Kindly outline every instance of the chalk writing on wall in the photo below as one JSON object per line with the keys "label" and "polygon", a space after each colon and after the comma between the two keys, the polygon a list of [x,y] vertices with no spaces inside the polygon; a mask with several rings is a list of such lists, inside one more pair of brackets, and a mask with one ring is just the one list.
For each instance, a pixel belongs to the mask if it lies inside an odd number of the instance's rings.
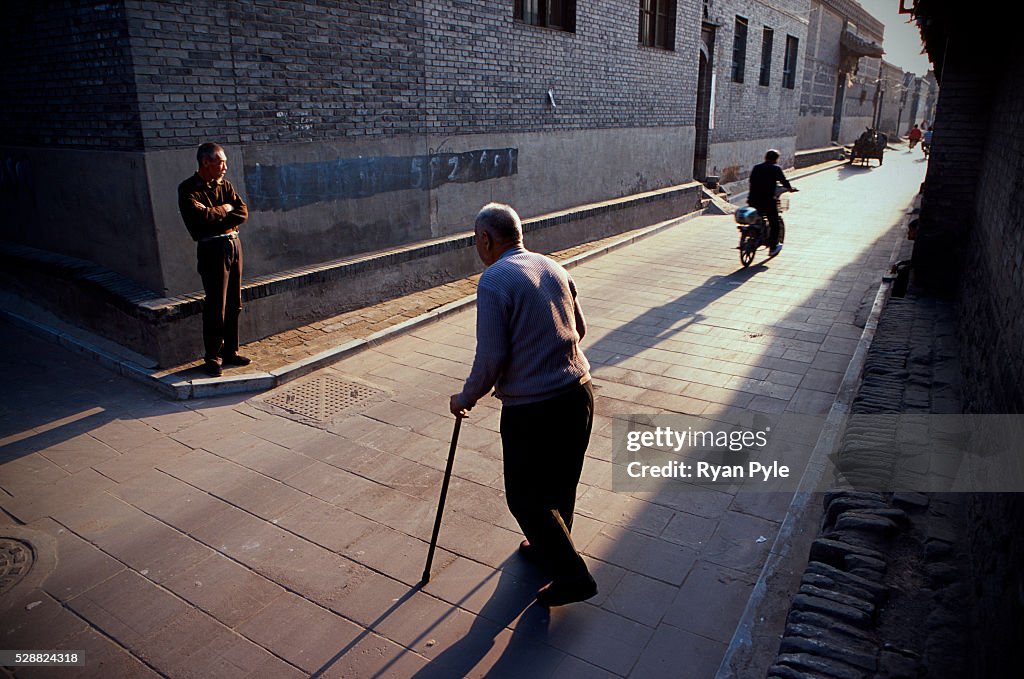
{"label": "chalk writing on wall", "polygon": [[276,166],[259,164],[244,167],[247,196],[250,208],[261,211],[289,210],[325,201],[356,199],[393,191],[414,189],[429,190],[448,183],[471,183],[511,176],[517,173],[518,148],[476,150],[459,153],[440,152],[427,155],[343,158],[334,160]]}

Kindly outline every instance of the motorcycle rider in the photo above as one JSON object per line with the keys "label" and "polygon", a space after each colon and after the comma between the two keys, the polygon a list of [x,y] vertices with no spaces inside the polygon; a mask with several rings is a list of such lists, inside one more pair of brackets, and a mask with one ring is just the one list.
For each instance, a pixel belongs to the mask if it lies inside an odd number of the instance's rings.
{"label": "motorcycle rider", "polygon": [[776,149],[769,149],[765,155],[765,162],[758,164],[751,170],[749,181],[748,205],[752,206],[763,216],[767,218],[769,226],[768,246],[770,250],[769,256],[773,257],[779,254],[783,246],[779,242],[780,219],[776,197],[776,188],[780,184],[790,191],[797,191],[786,178],[782,170],[777,164],[780,154]]}
{"label": "motorcycle rider", "polygon": [[909,148],[913,149],[917,143],[921,141],[923,133],[916,122],[913,127],[908,134],[909,144]]}

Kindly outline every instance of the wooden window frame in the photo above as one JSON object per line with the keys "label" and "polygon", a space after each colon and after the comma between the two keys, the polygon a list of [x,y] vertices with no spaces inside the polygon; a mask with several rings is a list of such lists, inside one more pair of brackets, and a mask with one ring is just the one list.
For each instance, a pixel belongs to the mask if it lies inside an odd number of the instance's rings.
{"label": "wooden window frame", "polygon": [[766,25],[763,29],[762,43],[761,64],[759,76],[759,86],[769,86],[771,77],[771,64],[772,58],[774,30]]}
{"label": "wooden window frame", "polygon": [[787,35],[784,60],[782,84],[783,88],[790,89],[795,89],[796,74],[798,63],[799,39],[791,35]]}
{"label": "wooden window frame", "polygon": [[745,74],[746,50],[749,24],[747,18],[737,15],[735,16],[734,32],[733,56],[732,69],[732,81],[735,83],[743,83]]}
{"label": "wooden window frame", "polygon": [[[525,24],[548,28],[573,33],[575,32],[576,0],[514,0],[514,19]],[[528,4],[536,7],[536,12],[528,11]]]}
{"label": "wooden window frame", "polygon": [[674,50],[675,27],[676,19],[676,0],[639,0],[639,22],[638,41],[641,46],[653,47],[670,51]]}

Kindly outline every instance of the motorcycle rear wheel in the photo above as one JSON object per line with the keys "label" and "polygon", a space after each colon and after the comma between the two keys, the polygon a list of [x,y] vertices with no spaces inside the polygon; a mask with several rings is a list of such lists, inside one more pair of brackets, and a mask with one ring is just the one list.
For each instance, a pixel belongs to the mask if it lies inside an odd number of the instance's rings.
{"label": "motorcycle rear wheel", "polygon": [[747,267],[752,263],[757,249],[760,245],[760,239],[755,236],[744,235],[741,238],[739,246],[739,255],[742,266]]}

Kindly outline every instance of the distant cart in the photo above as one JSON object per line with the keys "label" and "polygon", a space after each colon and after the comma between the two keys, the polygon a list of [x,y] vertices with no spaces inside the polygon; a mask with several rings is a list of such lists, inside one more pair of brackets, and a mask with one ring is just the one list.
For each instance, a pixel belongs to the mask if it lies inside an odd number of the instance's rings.
{"label": "distant cart", "polygon": [[869,128],[854,142],[851,150],[850,159],[851,164],[859,161],[863,165],[869,165],[871,159],[876,159],[881,166],[883,160],[883,154],[888,142],[888,138],[885,134]]}

